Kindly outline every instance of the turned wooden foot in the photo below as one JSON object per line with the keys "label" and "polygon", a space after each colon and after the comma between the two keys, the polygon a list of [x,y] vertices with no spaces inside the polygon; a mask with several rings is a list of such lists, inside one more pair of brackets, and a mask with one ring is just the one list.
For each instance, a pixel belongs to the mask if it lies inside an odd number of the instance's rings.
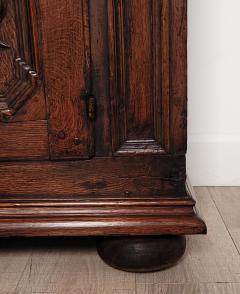
{"label": "turned wooden foot", "polygon": [[100,239],[97,246],[98,252],[100,256],[106,263],[115,268],[126,271],[133,272],[150,272],[162,270],[172,266],[183,256],[186,246],[186,240],[185,236],[171,236],[165,235],[167,236],[139,237],[108,237]]}

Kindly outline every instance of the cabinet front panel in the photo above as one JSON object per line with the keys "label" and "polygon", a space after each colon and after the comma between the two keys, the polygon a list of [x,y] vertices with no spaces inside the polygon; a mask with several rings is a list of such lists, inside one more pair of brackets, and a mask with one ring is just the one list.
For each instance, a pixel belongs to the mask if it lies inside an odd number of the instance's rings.
{"label": "cabinet front panel", "polygon": [[[83,199],[106,198],[118,198],[122,199],[148,197],[163,197],[164,195],[168,197],[177,197],[185,191],[185,158],[181,156],[173,158],[170,156],[157,157],[151,156],[145,156],[140,159],[135,155],[130,161],[128,157],[102,158],[94,158],[90,160],[76,161],[44,162],[14,163],[0,163],[0,192],[1,196],[17,195],[29,198],[29,196],[48,197],[56,197],[59,199],[64,196],[77,198],[79,196]],[[21,176],[18,175],[21,170]]]}

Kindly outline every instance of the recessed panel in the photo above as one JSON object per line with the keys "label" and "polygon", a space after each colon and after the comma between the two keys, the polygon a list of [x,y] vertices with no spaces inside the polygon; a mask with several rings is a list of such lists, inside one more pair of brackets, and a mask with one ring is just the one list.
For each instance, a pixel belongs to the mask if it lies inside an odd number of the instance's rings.
{"label": "recessed panel", "polygon": [[122,0],[118,1],[109,1],[109,26],[110,48],[110,71],[111,93],[113,137],[113,151],[119,154],[136,153],[165,153],[163,144],[166,143],[169,129],[165,124],[168,114],[165,107],[168,106],[168,96],[169,92],[163,93],[163,91],[168,85],[168,76],[163,80],[163,70],[169,60],[168,56],[169,42],[163,43],[164,37],[169,36],[168,27],[169,5],[160,1],[133,0],[125,1]]}

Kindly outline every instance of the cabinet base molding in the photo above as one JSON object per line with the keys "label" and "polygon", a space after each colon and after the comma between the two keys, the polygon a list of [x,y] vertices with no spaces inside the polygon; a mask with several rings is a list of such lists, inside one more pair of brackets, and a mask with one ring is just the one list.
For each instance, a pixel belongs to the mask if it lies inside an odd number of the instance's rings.
{"label": "cabinet base molding", "polygon": [[113,267],[122,270],[132,272],[152,272],[162,270],[175,265],[185,252],[186,246],[186,240],[185,236],[176,236],[164,235],[166,236],[124,237],[109,237],[99,240],[97,248],[100,256],[104,262]]}
{"label": "cabinet base molding", "polygon": [[117,197],[113,198],[69,197],[46,197],[2,196],[0,199],[0,236],[24,236],[28,237],[35,236],[99,236],[124,235],[128,236],[145,235],[175,235],[202,234],[206,233],[206,226],[204,222],[198,215],[195,209],[195,200],[193,199],[191,190],[187,187],[185,194],[176,196],[170,195],[163,197],[155,197],[123,198]]}

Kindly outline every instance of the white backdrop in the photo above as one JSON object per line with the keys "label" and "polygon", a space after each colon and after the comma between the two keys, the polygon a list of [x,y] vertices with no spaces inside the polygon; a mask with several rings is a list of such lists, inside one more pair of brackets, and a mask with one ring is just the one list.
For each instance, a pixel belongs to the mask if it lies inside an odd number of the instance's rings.
{"label": "white backdrop", "polygon": [[194,185],[208,185],[212,186],[219,185],[240,185],[240,12],[240,0],[188,0],[188,44],[189,48],[188,55],[189,90],[188,94],[189,102],[187,169],[191,180]]}

